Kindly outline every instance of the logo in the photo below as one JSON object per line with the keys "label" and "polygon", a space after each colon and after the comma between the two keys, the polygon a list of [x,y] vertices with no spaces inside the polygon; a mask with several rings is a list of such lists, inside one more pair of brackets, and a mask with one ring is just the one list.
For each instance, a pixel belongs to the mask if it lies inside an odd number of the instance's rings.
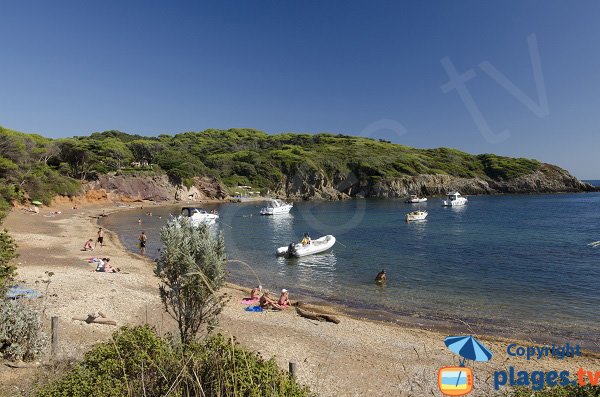
{"label": "logo", "polygon": [[471,368],[456,366],[447,366],[439,369],[438,376],[438,386],[440,390],[444,395],[453,396],[460,396],[465,395],[471,392],[473,388],[473,377]]}
{"label": "logo", "polygon": [[440,368],[438,372],[438,388],[444,395],[451,396],[460,396],[468,394],[473,390],[474,379],[472,369],[465,366],[467,360],[476,361],[489,361],[493,355],[491,351],[475,338],[471,336],[449,336],[445,338],[444,342],[448,349],[454,353],[460,356],[458,366],[448,366]]}

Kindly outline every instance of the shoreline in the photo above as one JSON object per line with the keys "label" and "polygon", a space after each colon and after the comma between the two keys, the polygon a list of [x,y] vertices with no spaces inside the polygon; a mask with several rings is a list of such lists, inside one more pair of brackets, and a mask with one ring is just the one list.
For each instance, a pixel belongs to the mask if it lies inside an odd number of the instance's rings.
{"label": "shoreline", "polygon": [[[548,344],[559,343],[565,340],[576,340],[585,349],[596,354],[600,354],[600,347],[589,332],[582,328],[577,334],[573,334],[566,326],[558,327],[546,322],[542,323],[538,322],[526,321],[507,325],[501,317],[492,317],[483,315],[474,317],[462,317],[441,311],[427,311],[407,308],[395,309],[388,307],[380,307],[375,304],[370,305],[358,301],[354,304],[341,298],[329,297],[325,298],[321,296],[314,290],[304,288],[293,290],[293,297],[311,304],[326,307],[338,314],[342,314],[357,320],[376,321],[384,324],[401,326],[406,328],[428,330],[433,332],[449,334],[461,334],[476,333],[487,338],[503,338],[528,341],[539,344]],[[227,279],[228,284],[243,289],[244,280],[230,274]],[[178,204],[168,203],[163,206],[168,207]],[[366,200],[400,200],[398,199],[377,199]],[[137,255],[133,248],[130,253]],[[114,234],[118,236],[116,232],[111,230]]]}
{"label": "shoreline", "polygon": [[[235,284],[227,284],[223,291],[232,297],[222,313],[218,331],[268,358],[274,358],[283,370],[291,360],[298,364],[298,379],[321,396],[398,395],[437,395],[437,368],[457,363],[456,357],[444,347],[443,338],[447,335],[439,331],[350,316],[336,305],[328,305],[323,310],[333,310],[341,320],[340,324],[320,323],[297,316],[293,309],[281,312],[247,313],[239,302],[247,289]],[[58,315],[61,319],[59,351],[64,358],[77,358],[94,344],[106,340],[116,328],[97,324],[87,324],[70,320],[74,316],[103,310],[120,325],[150,323],[162,334],[173,327],[173,323],[163,311],[157,292],[158,283],[153,274],[151,260],[127,250],[114,232],[107,230],[108,246],[89,253],[80,251],[84,236],[94,237],[100,213],[112,213],[129,209],[104,203],[97,205],[83,205],[77,211],[64,207],[43,208],[37,216],[18,210],[12,210],[3,224],[19,244],[18,282],[43,291],[39,282],[49,278],[46,298],[31,303],[45,307],[45,324],[48,329],[50,316]],[[477,363],[475,374],[476,395],[489,395],[493,390],[493,371],[512,365],[529,370],[555,369],[600,368],[600,355],[586,351],[584,356],[562,361],[555,359],[528,361],[506,355],[506,344],[516,340],[492,336],[478,335],[498,358],[486,363]],[[124,270],[121,274],[96,273],[82,262],[85,257],[98,255],[101,251]],[[19,370],[0,370],[0,395],[21,383]],[[63,212],[53,217],[43,215],[52,210]],[[518,344],[527,345],[532,343],[517,339]],[[52,277],[43,274],[52,270]]]}

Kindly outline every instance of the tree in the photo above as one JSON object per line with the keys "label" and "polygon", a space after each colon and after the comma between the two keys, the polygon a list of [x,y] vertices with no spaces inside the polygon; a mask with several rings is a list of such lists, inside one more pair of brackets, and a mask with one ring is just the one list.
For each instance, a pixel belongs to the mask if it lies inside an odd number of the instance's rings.
{"label": "tree", "polygon": [[163,245],[160,256],[156,263],[155,274],[160,280],[161,284],[159,288],[161,300],[167,312],[177,321],[182,343],[186,344],[194,339],[204,326],[208,333],[215,327],[225,302],[224,296],[219,294],[219,289],[224,285],[226,257],[223,236],[213,237],[206,225],[195,226],[187,219],[172,219],[161,230],[161,238]]}
{"label": "tree", "polygon": [[159,141],[140,139],[127,143],[128,147],[132,153],[135,161],[142,163],[152,164],[160,151],[163,150],[163,146]]}

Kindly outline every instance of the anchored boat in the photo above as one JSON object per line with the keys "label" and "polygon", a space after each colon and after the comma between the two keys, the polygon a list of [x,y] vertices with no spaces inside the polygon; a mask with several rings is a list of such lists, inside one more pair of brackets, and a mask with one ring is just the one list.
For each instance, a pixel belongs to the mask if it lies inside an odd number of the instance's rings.
{"label": "anchored boat", "polygon": [[267,206],[261,209],[260,214],[263,215],[273,215],[284,214],[289,213],[293,206],[294,205],[290,203],[286,203],[281,200],[273,199],[268,202]]}
{"label": "anchored boat", "polygon": [[453,192],[448,194],[448,199],[442,201],[442,206],[459,206],[467,204],[468,200],[457,192]]}
{"label": "anchored boat", "polygon": [[183,207],[181,211],[180,218],[188,217],[194,225],[198,225],[202,224],[206,225],[210,225],[214,224],[219,217],[216,213],[207,211],[201,208],[191,207]]}
{"label": "anchored boat", "polygon": [[327,235],[320,238],[313,240],[307,244],[303,244],[299,243],[297,244],[291,243],[289,246],[277,248],[277,256],[296,257],[301,257],[319,253],[326,251],[333,247],[336,241],[335,237],[332,235]]}
{"label": "anchored boat", "polygon": [[425,220],[428,214],[427,211],[424,211],[418,210],[408,213],[407,213],[405,218],[406,222],[417,221]]}
{"label": "anchored boat", "polygon": [[428,199],[424,197],[420,197],[417,195],[410,195],[410,197],[405,200],[405,203],[420,203],[428,201],[426,200]]}

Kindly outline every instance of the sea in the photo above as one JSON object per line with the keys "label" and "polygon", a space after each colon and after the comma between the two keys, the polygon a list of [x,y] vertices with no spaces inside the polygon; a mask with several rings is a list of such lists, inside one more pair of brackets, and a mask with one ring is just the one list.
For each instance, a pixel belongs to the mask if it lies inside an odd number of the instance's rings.
{"label": "sea", "polygon": [[[420,207],[429,213],[426,221],[406,223],[403,216],[419,206],[394,199],[358,199],[339,201],[296,202],[289,215],[259,216],[261,202],[207,204],[202,207],[220,214],[219,222],[210,227],[216,233],[223,233],[228,259],[240,261],[228,263],[228,281],[250,288],[259,284],[273,291],[288,288],[291,298],[339,306],[351,315],[453,333],[485,334],[521,338],[542,343],[575,343],[600,352],[600,248],[589,244],[600,240],[600,193],[469,196],[467,205],[462,207],[441,207],[441,198],[432,198]],[[139,252],[138,237],[142,229],[148,236],[146,255],[154,259],[160,254],[160,229],[172,215],[178,215],[182,206],[150,206],[116,213],[103,218],[101,225],[117,233],[123,244],[133,252]],[[313,239],[331,233],[338,240],[329,252],[297,259],[286,259],[275,255],[276,248],[300,241],[306,231]],[[388,279],[384,285],[375,284],[374,277],[384,269]],[[587,181],[599,186],[600,181]]]}

